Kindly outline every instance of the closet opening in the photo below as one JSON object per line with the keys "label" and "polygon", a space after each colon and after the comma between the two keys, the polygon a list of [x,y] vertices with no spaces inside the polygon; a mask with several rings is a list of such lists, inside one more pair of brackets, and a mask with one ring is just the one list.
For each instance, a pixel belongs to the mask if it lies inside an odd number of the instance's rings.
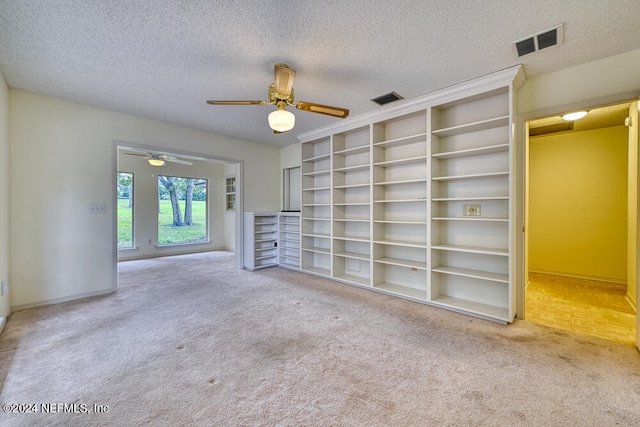
{"label": "closet opening", "polygon": [[633,141],[628,121],[632,111],[632,102],[588,108],[585,118],[566,121],[559,114],[527,121],[525,200],[525,306],[526,320],[557,328],[631,345],[636,345],[637,277],[637,154],[637,137]]}

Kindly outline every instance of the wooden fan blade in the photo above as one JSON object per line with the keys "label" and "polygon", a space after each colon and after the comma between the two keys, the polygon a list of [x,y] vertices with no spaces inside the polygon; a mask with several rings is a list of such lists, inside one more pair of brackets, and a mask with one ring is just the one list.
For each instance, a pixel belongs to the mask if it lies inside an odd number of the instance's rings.
{"label": "wooden fan blade", "polygon": [[349,110],[343,108],[312,103],[306,102],[299,102],[295,104],[296,108],[300,110],[323,114],[345,119],[349,114]]}
{"label": "wooden fan blade", "polygon": [[284,64],[275,64],[274,69],[274,77],[275,93],[280,97],[285,98],[289,97],[293,88],[293,84],[296,72]]}
{"label": "wooden fan blade", "polygon": [[207,103],[211,105],[266,105],[267,103],[266,101],[248,100],[208,100]]}

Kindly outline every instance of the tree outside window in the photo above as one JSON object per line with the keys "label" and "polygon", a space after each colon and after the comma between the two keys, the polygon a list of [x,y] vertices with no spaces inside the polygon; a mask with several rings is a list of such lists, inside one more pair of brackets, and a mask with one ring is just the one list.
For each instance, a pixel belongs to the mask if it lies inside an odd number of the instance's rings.
{"label": "tree outside window", "polygon": [[123,249],[132,248],[134,243],[133,240],[133,173],[118,172],[117,177],[117,233],[118,249]]}
{"label": "tree outside window", "polygon": [[158,245],[165,245],[203,242],[208,240],[207,225],[207,179],[164,176],[158,176]]}

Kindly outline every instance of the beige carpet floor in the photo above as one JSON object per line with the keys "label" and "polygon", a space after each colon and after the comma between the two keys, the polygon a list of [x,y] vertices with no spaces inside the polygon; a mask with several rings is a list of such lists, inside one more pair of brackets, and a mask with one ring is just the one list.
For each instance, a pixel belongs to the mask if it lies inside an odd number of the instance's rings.
{"label": "beige carpet floor", "polygon": [[[121,290],[111,295],[13,313],[0,339],[0,402],[5,410],[37,408],[38,413],[1,413],[0,426],[418,426],[441,425],[502,426],[625,426],[640,425],[640,355],[634,347],[558,330],[521,320],[506,326],[279,268],[251,272],[233,269],[233,255],[220,252],[121,263]],[[59,413],[42,413],[53,408]]]}

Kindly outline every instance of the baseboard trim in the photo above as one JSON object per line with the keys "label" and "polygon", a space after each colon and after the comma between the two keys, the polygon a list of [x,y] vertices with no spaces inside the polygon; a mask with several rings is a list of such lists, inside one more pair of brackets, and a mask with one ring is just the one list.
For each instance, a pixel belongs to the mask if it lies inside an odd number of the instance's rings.
{"label": "baseboard trim", "polygon": [[227,251],[234,252],[234,250],[230,250],[222,247],[217,247],[215,248],[194,248],[190,250],[186,250],[177,252],[169,252],[157,253],[143,254],[128,256],[119,257],[118,262],[134,261],[138,260],[147,259],[175,256],[186,255],[209,252],[222,251]]}
{"label": "baseboard trim", "polygon": [[529,273],[535,273],[566,277],[587,280],[605,282],[627,286],[626,280],[618,278],[613,278],[607,277],[586,275],[575,273],[555,271],[548,270],[534,269],[529,269]]}
{"label": "baseboard trim", "polygon": [[13,312],[34,308],[58,304],[62,303],[75,301],[88,298],[107,295],[113,293],[115,289],[109,288],[96,291],[88,292],[62,297],[43,300],[30,303],[16,305],[11,307]]}

